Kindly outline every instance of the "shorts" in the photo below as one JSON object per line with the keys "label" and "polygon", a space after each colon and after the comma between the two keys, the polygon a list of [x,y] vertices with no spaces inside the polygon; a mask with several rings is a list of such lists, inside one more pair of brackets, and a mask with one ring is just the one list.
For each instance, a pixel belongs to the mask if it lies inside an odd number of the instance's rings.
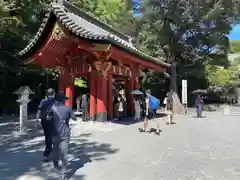
{"label": "shorts", "polygon": [[170,110],[166,110],[165,113],[167,115],[172,115],[172,111]]}
{"label": "shorts", "polygon": [[149,112],[149,114],[147,116],[145,113],[145,118],[147,118],[149,120],[153,119],[156,115],[154,112]]}

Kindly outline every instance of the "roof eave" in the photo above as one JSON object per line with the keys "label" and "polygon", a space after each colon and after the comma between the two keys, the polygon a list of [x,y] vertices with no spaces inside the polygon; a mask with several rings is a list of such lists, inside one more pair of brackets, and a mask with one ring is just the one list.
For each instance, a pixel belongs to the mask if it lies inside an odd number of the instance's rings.
{"label": "roof eave", "polygon": [[167,68],[171,66],[171,64],[163,62],[162,60],[159,60],[144,53],[133,49],[131,48],[127,48],[127,47],[122,45],[122,44],[116,42],[116,41],[109,39],[107,40],[114,45],[123,49],[129,52],[134,55],[139,57],[146,61],[154,63],[155,65],[159,65],[165,67],[163,68]]}

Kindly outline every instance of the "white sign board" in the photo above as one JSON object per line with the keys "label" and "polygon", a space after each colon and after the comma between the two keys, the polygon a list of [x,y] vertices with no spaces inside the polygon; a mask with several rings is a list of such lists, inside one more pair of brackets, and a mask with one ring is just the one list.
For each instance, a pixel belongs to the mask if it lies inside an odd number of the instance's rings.
{"label": "white sign board", "polygon": [[182,104],[187,104],[187,80],[182,80]]}

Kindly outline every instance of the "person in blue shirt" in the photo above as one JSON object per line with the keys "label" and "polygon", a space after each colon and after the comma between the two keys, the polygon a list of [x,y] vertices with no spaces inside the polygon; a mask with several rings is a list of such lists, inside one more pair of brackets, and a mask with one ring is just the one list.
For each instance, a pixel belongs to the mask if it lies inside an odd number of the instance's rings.
{"label": "person in blue shirt", "polygon": [[146,91],[146,99],[145,97],[146,108],[144,120],[143,128],[139,128],[139,131],[142,132],[147,132],[148,124],[148,122],[151,118],[156,124],[156,129],[155,134],[160,135],[160,131],[159,124],[157,119],[155,119],[156,114],[155,114],[157,109],[151,107],[151,102],[151,98],[153,98],[152,100],[158,100],[153,96],[151,95],[151,91],[152,90],[148,89]]}
{"label": "person in blue shirt", "polygon": [[77,119],[73,116],[73,112],[71,107],[67,106],[64,105],[66,100],[68,99],[63,92],[61,92],[56,95],[56,105],[55,103],[51,110],[52,114],[52,128],[51,133],[53,144],[53,150],[52,154],[53,160],[53,164],[56,169],[60,169],[59,166],[59,161],[60,159],[62,163],[61,172],[61,180],[65,180],[67,179],[67,175],[68,169],[67,170],[68,162],[68,153],[70,137],[71,132],[70,131],[69,122],[72,117],[75,121]]}
{"label": "person in blue shirt", "polygon": [[50,123],[47,119],[48,110],[49,111],[55,102],[55,90],[51,88],[49,89],[48,89],[46,94],[46,98],[41,101],[38,107],[37,115],[36,116],[37,124],[40,124],[40,122],[43,129],[45,138],[45,143],[44,158],[44,162],[48,162],[49,161],[49,157],[52,151],[52,146],[51,131],[51,121]]}

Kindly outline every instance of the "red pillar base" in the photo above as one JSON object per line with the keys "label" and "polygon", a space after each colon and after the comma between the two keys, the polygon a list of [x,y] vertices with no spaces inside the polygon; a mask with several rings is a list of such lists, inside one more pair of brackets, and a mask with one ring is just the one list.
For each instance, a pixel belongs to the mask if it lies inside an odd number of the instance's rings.
{"label": "red pillar base", "polygon": [[95,121],[96,119],[96,103],[97,91],[97,87],[96,85],[97,83],[95,75],[92,72],[90,75],[90,120]]}
{"label": "red pillar base", "polygon": [[98,86],[97,90],[98,88],[97,97],[97,106],[96,121],[102,121],[100,122],[107,121],[107,81],[106,77],[102,76],[104,75],[99,75],[97,79]]}
{"label": "red pillar base", "polygon": [[65,95],[69,98],[66,102],[65,105],[67,106],[71,106],[72,108],[73,104],[73,100],[74,86],[74,79],[69,75],[70,76],[66,77],[67,81],[66,84],[66,88]]}

